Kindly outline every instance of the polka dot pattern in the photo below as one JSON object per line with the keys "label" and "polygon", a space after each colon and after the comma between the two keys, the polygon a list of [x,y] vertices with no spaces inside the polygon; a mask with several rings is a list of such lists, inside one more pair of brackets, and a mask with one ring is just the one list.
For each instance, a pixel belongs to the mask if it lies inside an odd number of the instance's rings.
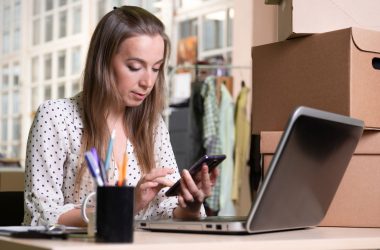
{"label": "polka dot pattern", "polygon": [[[30,129],[27,145],[25,168],[25,206],[24,225],[44,225],[57,223],[59,215],[68,211],[79,205],[89,193],[94,190],[94,183],[87,170],[83,178],[78,194],[74,194],[75,177],[78,171],[81,138],[83,133],[82,110],[80,103],[80,94],[72,98],[46,101],[39,108]],[[156,167],[164,167],[176,169],[174,173],[167,177],[174,182],[180,178],[166,125],[161,117],[154,132],[155,158]],[[136,215],[136,219],[146,219],[171,218],[173,210],[178,204],[177,197],[166,197],[164,193],[168,188],[163,188],[147,207]],[[129,157],[128,166],[128,185],[135,186],[139,180],[141,175],[140,168],[132,145],[129,141],[127,147]],[[111,166],[111,174],[110,181],[117,180],[118,174],[114,162]]]}

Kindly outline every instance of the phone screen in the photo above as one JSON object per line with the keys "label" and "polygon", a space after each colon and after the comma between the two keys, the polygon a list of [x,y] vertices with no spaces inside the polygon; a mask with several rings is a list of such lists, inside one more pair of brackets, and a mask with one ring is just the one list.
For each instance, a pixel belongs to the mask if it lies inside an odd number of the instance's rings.
{"label": "phone screen", "polygon": [[[202,157],[189,168],[188,170],[192,177],[194,178],[195,175],[200,171],[203,164],[203,162],[207,164],[209,168],[209,172],[220,164],[226,157],[226,155],[205,155]],[[173,186],[169,188],[165,194],[167,196],[174,196],[178,195],[180,187],[180,180],[178,180]]]}

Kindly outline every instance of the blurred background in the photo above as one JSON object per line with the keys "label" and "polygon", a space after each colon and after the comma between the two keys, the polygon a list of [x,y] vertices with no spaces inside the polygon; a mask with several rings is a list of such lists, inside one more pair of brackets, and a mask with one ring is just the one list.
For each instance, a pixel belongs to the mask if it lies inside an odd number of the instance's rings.
{"label": "blurred background", "polygon": [[[172,43],[172,49],[168,73],[168,105],[186,100],[190,94],[190,86],[199,67],[218,77],[225,77],[223,81],[228,83],[229,89],[235,100],[243,81],[250,87],[252,74],[250,52],[252,45],[275,40],[276,36],[274,19],[269,23],[259,21],[263,16],[267,17],[274,13],[274,7],[265,5],[263,0],[102,0],[0,0],[0,150],[0,158],[17,161],[23,166],[25,158],[26,141],[33,117],[40,104],[45,100],[70,97],[82,90],[81,78],[90,38],[98,21],[115,6],[134,5],[142,7],[150,11],[163,21]],[[254,30],[260,31],[262,35],[255,37]],[[253,21],[256,15],[258,21]],[[172,113],[168,111],[167,118]]]}

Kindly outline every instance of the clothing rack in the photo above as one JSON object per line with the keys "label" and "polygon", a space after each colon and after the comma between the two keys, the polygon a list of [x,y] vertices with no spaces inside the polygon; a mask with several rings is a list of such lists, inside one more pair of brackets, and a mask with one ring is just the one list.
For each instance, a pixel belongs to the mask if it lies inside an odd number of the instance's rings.
{"label": "clothing rack", "polygon": [[[199,64],[191,64],[187,65],[179,65],[172,67],[169,66],[168,72],[167,74],[168,78],[169,86],[166,91],[167,91],[166,96],[168,97],[170,96],[171,84],[173,76],[177,73],[178,70],[196,70],[195,72],[196,76],[198,74],[197,70],[203,69],[207,69],[212,70],[219,69],[224,70],[228,69],[237,70],[252,70],[251,66],[238,65],[226,64],[215,64],[211,65]],[[169,107],[169,100],[166,100],[165,109],[163,113],[164,119],[167,125],[170,123],[168,121],[171,111]],[[220,75],[223,76],[231,76],[230,74],[228,75]]]}
{"label": "clothing rack", "polygon": [[170,68],[168,73],[169,79],[170,80],[177,71],[177,70],[184,69],[191,69],[189,70],[196,69],[194,70],[201,69],[241,69],[252,70],[252,67],[250,66],[239,65],[225,64],[203,65],[205,64],[193,64],[189,65],[179,65]]}

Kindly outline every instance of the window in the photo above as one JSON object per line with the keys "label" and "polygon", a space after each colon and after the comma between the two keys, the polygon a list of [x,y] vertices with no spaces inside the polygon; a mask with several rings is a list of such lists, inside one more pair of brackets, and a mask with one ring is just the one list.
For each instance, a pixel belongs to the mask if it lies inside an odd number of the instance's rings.
{"label": "window", "polygon": [[21,15],[21,5],[20,0],[15,0],[14,5],[14,23],[15,27],[20,27]]}
{"label": "window", "polygon": [[73,81],[72,88],[72,95],[74,95],[80,92],[80,86],[79,81],[75,81],[74,83]]}
{"label": "window", "polygon": [[61,11],[59,14],[59,38],[65,37],[67,34],[67,11],[65,10],[66,11]]}
{"label": "window", "polygon": [[53,38],[53,16],[51,15],[45,17],[45,41],[47,42],[52,40]]}
{"label": "window", "polygon": [[81,6],[75,6],[73,10],[73,34],[76,34],[81,32]]}
{"label": "window", "polygon": [[18,151],[14,152],[14,156],[18,157],[20,152],[19,150],[21,134],[21,108],[20,104],[21,100],[20,93],[20,73],[21,71],[19,62],[11,62],[10,64],[2,66],[2,70],[0,92],[0,145],[8,157],[12,146],[18,144]]}
{"label": "window", "polygon": [[19,114],[20,112],[20,94],[19,90],[15,90],[14,92],[13,90],[13,99],[12,97],[13,103],[12,114]]}
{"label": "window", "polygon": [[10,156],[13,157],[19,157],[20,153],[20,147],[19,145],[15,145],[13,146],[12,147],[12,151]]}
{"label": "window", "polygon": [[16,28],[14,31],[13,48],[15,50],[19,50],[20,48],[21,36],[20,32],[20,28]]}
{"label": "window", "polygon": [[227,46],[232,46],[233,30],[234,11],[234,9],[230,9],[232,8],[228,9],[227,22]]}
{"label": "window", "polygon": [[39,105],[39,96],[38,87],[36,86],[32,88],[31,93],[32,97],[31,95],[31,105],[32,111],[36,111]]}
{"label": "window", "polygon": [[8,98],[9,98],[8,92],[6,92],[2,94],[2,115],[7,115],[9,113],[8,110],[8,106],[9,102]]}
{"label": "window", "polygon": [[15,63],[13,66],[13,85],[14,87],[18,87],[20,83],[19,81],[20,77],[20,67],[18,63]]}
{"label": "window", "polygon": [[46,80],[51,79],[52,75],[52,55],[50,54],[46,55],[45,54],[44,61],[44,79]]}
{"label": "window", "polygon": [[2,84],[1,88],[4,89],[4,88],[8,88],[9,84],[9,67],[7,66],[3,66],[2,71]]}
{"label": "window", "polygon": [[32,58],[31,70],[32,76],[31,78],[32,82],[36,82],[38,81],[39,71],[39,58],[36,56]]}
{"label": "window", "polygon": [[161,8],[156,7],[159,5],[155,4],[159,1],[155,0],[151,0],[153,1],[147,1],[145,2],[145,6],[143,6],[144,8],[153,13],[155,13],[161,10],[159,9]]}
{"label": "window", "polygon": [[203,49],[206,50],[216,49],[221,48],[224,46],[223,41],[224,37],[223,30],[223,26],[226,16],[225,11],[219,11],[217,12],[216,12],[205,15],[203,22]]}
{"label": "window", "polygon": [[59,0],[59,6],[62,6],[67,4],[67,0]]}
{"label": "window", "polygon": [[6,119],[2,119],[2,125],[1,123],[2,127],[1,125],[2,131],[2,141],[5,142],[6,142],[8,138],[7,134],[8,136],[8,120]]}
{"label": "window", "polygon": [[106,2],[103,0],[98,0],[97,3],[97,19],[98,21],[103,17],[106,12]]}
{"label": "window", "polygon": [[[202,6],[207,0],[181,0],[179,1],[175,1],[175,8],[178,9],[178,21],[174,20],[179,28],[176,39],[172,44],[178,44],[177,53],[177,63],[180,64],[186,62],[194,63],[194,59],[188,60],[183,60],[183,58],[194,58],[197,60],[208,61],[210,64],[215,63],[231,63],[230,53],[232,52],[232,47],[233,43],[232,36],[233,31],[234,11],[232,7],[232,3],[228,3],[222,4],[215,9],[209,12]],[[187,14],[187,11],[191,12],[192,14]],[[195,55],[190,57],[190,53]],[[198,14],[196,13],[200,10]]]}
{"label": "window", "polygon": [[40,13],[41,4],[40,0],[33,0],[33,15],[36,16],[34,15],[39,15]]}
{"label": "window", "polygon": [[32,42],[33,40],[33,45],[38,45],[40,42],[40,32],[41,34],[40,29],[41,31],[40,26],[40,19],[37,19],[33,20],[33,28],[32,37],[33,35]]}
{"label": "window", "polygon": [[74,48],[73,47],[72,54],[72,74],[75,74],[80,72],[81,62],[81,54],[80,56],[81,50],[79,46]]}
{"label": "window", "polygon": [[3,14],[3,18],[2,22],[3,22],[2,26],[4,30],[9,30],[9,29],[11,22],[10,17],[11,19],[11,9],[9,3],[9,1],[7,5],[7,3],[4,4],[3,11],[2,16]]}
{"label": "window", "polygon": [[21,31],[20,33],[21,25],[21,5],[20,0],[16,0],[14,1],[13,20],[13,50],[19,50],[21,46],[20,47],[21,39]]}
{"label": "window", "polygon": [[52,97],[52,90],[50,85],[46,85],[48,86],[45,86],[44,91],[44,100],[50,100]]}
{"label": "window", "polygon": [[[2,70],[2,75],[1,80],[2,84],[0,88],[0,130],[0,145],[7,157],[9,157],[9,154],[12,148],[13,147],[17,149],[17,153],[18,155],[20,151],[21,125],[21,115],[20,104],[21,100],[20,79],[20,63],[16,61],[17,62],[11,62],[7,65],[3,65]],[[11,155],[15,157],[20,157],[17,155]]]}
{"label": "window", "polygon": [[58,98],[64,98],[65,96],[65,87],[64,83],[60,83],[58,87]]}
{"label": "window", "polygon": [[14,118],[13,121],[13,125],[12,129],[13,127],[12,138],[14,140],[20,140],[21,136],[21,131],[20,118],[18,117],[19,118]]}
{"label": "window", "polygon": [[53,4],[54,4],[53,0],[45,0],[45,10],[48,11],[53,9]]}
{"label": "window", "polygon": [[3,45],[2,49],[3,53],[8,53],[10,50],[10,32],[8,31],[3,31]]}
{"label": "window", "polygon": [[58,68],[57,73],[58,71],[58,77],[61,77],[65,75],[66,65],[66,53],[63,49],[63,51],[59,51],[58,54]]}
{"label": "window", "polygon": [[190,19],[192,20],[188,20],[181,22],[179,26],[180,30],[180,39],[187,38],[187,37],[196,36],[197,34],[198,27],[197,26],[197,19]]}

